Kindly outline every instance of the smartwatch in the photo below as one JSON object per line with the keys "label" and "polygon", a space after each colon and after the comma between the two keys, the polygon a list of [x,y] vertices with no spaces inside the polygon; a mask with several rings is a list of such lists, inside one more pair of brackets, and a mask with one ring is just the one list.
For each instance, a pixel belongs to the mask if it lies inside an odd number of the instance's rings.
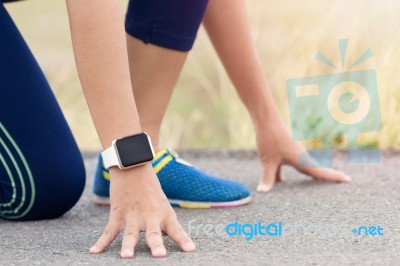
{"label": "smartwatch", "polygon": [[101,153],[103,160],[105,168],[109,169],[110,167],[117,166],[121,169],[127,169],[142,165],[152,161],[154,157],[154,151],[151,142],[150,138],[145,132],[141,133],[114,140],[112,143],[111,147],[108,148]]}

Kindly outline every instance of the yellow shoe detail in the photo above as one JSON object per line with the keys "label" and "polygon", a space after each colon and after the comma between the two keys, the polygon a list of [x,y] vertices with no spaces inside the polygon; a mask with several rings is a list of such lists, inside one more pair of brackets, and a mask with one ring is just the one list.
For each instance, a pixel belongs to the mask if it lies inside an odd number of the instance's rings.
{"label": "yellow shoe detail", "polygon": [[154,170],[156,174],[169,162],[173,159],[172,156],[169,155],[167,156],[158,163],[154,168]]}
{"label": "yellow shoe detail", "polygon": [[168,150],[164,149],[160,151],[155,154],[153,161],[155,161],[159,159],[161,157],[166,153],[168,152],[166,151]]}
{"label": "yellow shoe detail", "polygon": [[110,180],[110,175],[108,171],[104,171],[102,172],[103,174],[104,179],[109,180]]}
{"label": "yellow shoe detail", "polygon": [[211,208],[211,205],[194,205],[181,203],[178,205],[182,208],[195,209],[206,209]]}

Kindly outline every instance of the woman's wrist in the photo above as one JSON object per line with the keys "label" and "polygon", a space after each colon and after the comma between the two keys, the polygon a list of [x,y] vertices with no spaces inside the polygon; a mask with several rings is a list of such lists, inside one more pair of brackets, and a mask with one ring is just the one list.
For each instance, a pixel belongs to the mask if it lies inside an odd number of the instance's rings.
{"label": "woman's wrist", "polygon": [[115,176],[121,176],[123,177],[128,176],[133,177],[131,176],[139,175],[142,173],[151,170],[149,169],[150,167],[152,172],[153,170],[151,163],[150,161],[149,163],[135,167],[128,169],[121,169],[117,167],[112,167],[109,169],[111,177],[111,178]]}
{"label": "woman's wrist", "polygon": [[279,117],[276,109],[275,104],[273,101],[269,101],[266,99],[258,99],[253,102],[253,104],[249,104],[247,109],[248,109],[250,116],[255,127],[255,129],[265,126],[271,123]]}
{"label": "woman's wrist", "polygon": [[244,93],[240,93],[240,96],[248,111],[253,121],[254,125],[261,124],[267,122],[277,116],[276,106],[274,100],[273,96],[269,88],[263,87],[255,87],[248,90]]}

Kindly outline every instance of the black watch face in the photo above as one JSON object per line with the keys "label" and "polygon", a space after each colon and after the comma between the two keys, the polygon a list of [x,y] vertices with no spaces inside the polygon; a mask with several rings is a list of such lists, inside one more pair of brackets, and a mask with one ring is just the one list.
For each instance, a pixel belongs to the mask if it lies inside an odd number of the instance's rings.
{"label": "black watch face", "polygon": [[121,163],[123,167],[128,167],[146,162],[153,160],[153,155],[151,147],[147,135],[143,133],[136,135],[117,140],[115,144],[117,148]]}

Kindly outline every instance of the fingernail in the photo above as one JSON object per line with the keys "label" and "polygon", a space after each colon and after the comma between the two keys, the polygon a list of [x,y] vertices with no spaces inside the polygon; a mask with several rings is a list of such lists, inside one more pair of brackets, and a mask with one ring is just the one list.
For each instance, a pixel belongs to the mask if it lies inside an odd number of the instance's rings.
{"label": "fingernail", "polygon": [[352,180],[350,176],[345,175],[345,181],[347,182],[351,182]]}
{"label": "fingernail", "polygon": [[261,183],[261,184],[258,185],[256,190],[258,191],[256,192],[269,192],[272,188],[272,186]]}
{"label": "fingernail", "polygon": [[89,249],[89,253],[93,253],[91,254],[95,253],[99,253],[100,252],[98,247],[97,246],[93,246]]}
{"label": "fingernail", "polygon": [[127,248],[125,249],[121,252],[121,257],[124,258],[129,258],[133,257],[133,251]]}
{"label": "fingernail", "polygon": [[158,247],[154,250],[153,255],[153,256],[158,257],[164,256],[166,255],[166,251],[165,249],[161,247]]}
{"label": "fingernail", "polygon": [[184,251],[191,251],[195,250],[195,244],[192,242],[186,242],[184,245]]}

